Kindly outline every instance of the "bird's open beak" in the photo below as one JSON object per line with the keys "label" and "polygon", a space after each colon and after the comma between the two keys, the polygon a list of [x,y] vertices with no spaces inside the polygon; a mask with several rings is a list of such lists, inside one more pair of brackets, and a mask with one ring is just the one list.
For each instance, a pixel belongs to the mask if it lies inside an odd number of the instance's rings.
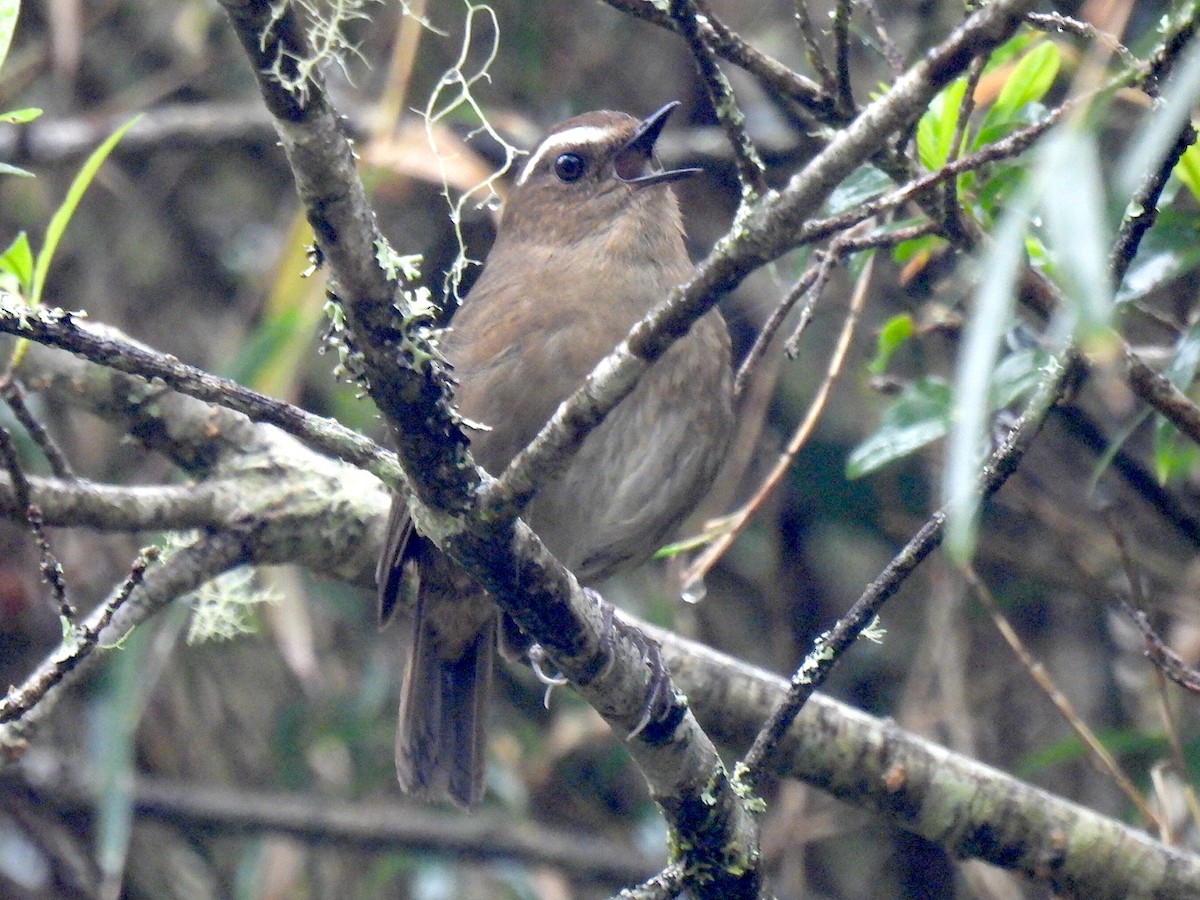
{"label": "bird's open beak", "polygon": [[654,146],[670,115],[679,104],[679,101],[671,101],[641,122],[631,138],[616,156],[615,166],[617,177],[628,184],[640,187],[683,179],[703,171],[698,168],[687,168],[659,171],[647,171],[653,163]]}

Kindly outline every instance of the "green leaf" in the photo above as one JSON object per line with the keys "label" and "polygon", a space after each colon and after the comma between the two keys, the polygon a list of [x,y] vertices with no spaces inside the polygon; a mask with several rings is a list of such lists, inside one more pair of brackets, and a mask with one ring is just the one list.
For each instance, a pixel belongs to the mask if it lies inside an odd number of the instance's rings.
{"label": "green leaf", "polygon": [[1114,308],[1114,291],[1109,278],[1108,248],[1113,238],[1105,210],[1105,186],[1099,148],[1093,135],[1075,127],[1068,126],[1056,130],[1042,146],[1036,163],[1042,190],[1041,206],[1045,214],[1046,237],[1073,321],[1076,337],[1094,350],[1112,340],[1108,328]]}
{"label": "green leaf", "polygon": [[[1191,441],[1181,439],[1177,428],[1163,416],[1156,414],[1152,452],[1156,475],[1160,483],[1166,483],[1173,478],[1190,472],[1200,451]],[[1174,386],[1185,392],[1192,383],[1200,366],[1200,322],[1195,322],[1177,341],[1172,357],[1163,374]]]}
{"label": "green leaf", "polygon": [[967,84],[965,77],[953,81],[937,94],[918,123],[917,134],[917,148],[921,164],[931,171],[940,168],[948,158]]}
{"label": "green leaf", "polygon": [[1164,373],[1165,377],[1180,390],[1186,390],[1195,378],[1197,371],[1200,366],[1200,321],[1192,324],[1177,342],[1172,358]]}
{"label": "green leaf", "polygon": [[1021,55],[1032,44],[1044,40],[1043,34],[1029,30],[1021,30],[993,51],[990,55],[984,69],[985,73],[993,71],[1010,60]]}
{"label": "green leaf", "polygon": [[894,461],[909,455],[924,446],[944,436],[949,429],[952,394],[950,387],[944,380],[931,377],[914,382],[906,386],[884,411],[879,428],[849,454],[846,466],[847,477],[851,479],[861,478]]}
{"label": "green leaf", "polygon": [[1176,427],[1164,417],[1156,416],[1152,452],[1156,476],[1160,484],[1166,484],[1174,478],[1185,475],[1192,470],[1200,450],[1190,441],[1182,440]]}
{"label": "green leaf", "polygon": [[0,122],[12,124],[22,124],[34,120],[42,115],[43,110],[35,107],[30,107],[11,111],[0,113]]}
{"label": "green leaf", "polygon": [[992,242],[983,255],[979,270],[989,273],[979,284],[960,348],[957,368],[953,423],[947,447],[943,492],[948,514],[944,542],[951,559],[960,563],[970,560],[974,549],[980,498],[978,478],[979,467],[986,443],[988,408],[995,364],[998,358],[1001,338],[1010,326],[1019,271],[1025,260],[1025,234],[1032,214],[1033,196],[1019,196],[1006,207]]}
{"label": "green leaf", "polygon": [[1002,118],[994,112],[994,107],[988,110],[971,145],[973,149],[978,149],[986,145],[1000,140],[1019,128],[1035,124],[1043,120],[1049,113],[1042,103],[1034,101],[1023,105],[1006,118]]}
{"label": "green leaf", "polygon": [[875,358],[868,364],[868,371],[874,375],[881,375],[885,371],[892,356],[899,347],[910,338],[915,329],[911,314],[901,314],[892,317],[884,325],[880,331],[877,340],[877,348]]}
{"label": "green leaf", "polygon": [[894,261],[901,264],[906,263],[920,254],[931,254],[936,250],[946,245],[948,241],[939,235],[927,235],[898,243],[893,249],[892,254]]}
{"label": "green leaf", "polygon": [[[1098,732],[1097,737],[1101,744],[1116,756],[1129,758],[1139,756],[1157,760],[1167,753],[1169,745],[1166,739],[1159,735],[1152,735],[1132,728],[1116,731]],[[1090,751],[1077,736],[1073,735],[1034,751],[1017,765],[1018,776],[1028,778],[1049,766],[1060,765],[1065,762],[1083,760],[1090,757]]]}
{"label": "green leaf", "polygon": [[32,251],[26,233],[22,230],[0,256],[0,270],[14,276],[18,281],[22,291],[27,293],[31,285],[34,261]]}
{"label": "green leaf", "polygon": [[883,193],[894,185],[892,179],[875,166],[867,164],[860,167],[850,174],[830,195],[825,205],[826,215],[835,215],[859,205]]}
{"label": "green leaf", "polygon": [[62,203],[54,214],[48,226],[44,242],[36,261],[28,300],[32,306],[39,303],[49,267],[59,242],[79,203],[99,168],[125,133],[142,117],[139,113],[128,121],[107,138],[88,158],[74,179]]}
{"label": "green leaf", "polygon": [[988,118],[1003,122],[1011,121],[1019,109],[1027,104],[1039,101],[1044,97],[1056,78],[1060,67],[1060,53],[1056,44],[1049,40],[1037,45],[1020,60],[1005,83],[996,101],[989,112]]}
{"label": "green leaf", "polygon": [[20,6],[19,0],[0,0],[0,67],[7,56],[19,16]]}
{"label": "green leaf", "polygon": [[1043,369],[1049,361],[1049,354],[1039,348],[1025,348],[1010,353],[1001,360],[993,373],[989,393],[991,410],[997,410],[1011,405],[1021,398],[1031,395],[1041,381]]}
{"label": "green leaf", "polygon": [[1195,199],[1200,202],[1200,144],[1194,143],[1183,152],[1172,173],[1184,184]]}
{"label": "green leaf", "polygon": [[6,174],[24,177],[35,177],[33,173],[19,167],[6,163],[0,162],[0,175]]}

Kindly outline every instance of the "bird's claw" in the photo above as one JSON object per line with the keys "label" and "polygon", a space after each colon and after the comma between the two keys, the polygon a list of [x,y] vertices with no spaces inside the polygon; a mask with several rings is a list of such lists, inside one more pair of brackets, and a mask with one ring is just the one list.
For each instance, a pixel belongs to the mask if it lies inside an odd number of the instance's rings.
{"label": "bird's claw", "polygon": [[545,708],[549,708],[551,694],[554,688],[568,683],[568,679],[560,673],[551,674],[546,671],[545,667],[549,662],[548,657],[541,645],[533,642],[528,649],[527,654],[531,668],[539,681],[546,686],[546,690],[543,701]]}
{"label": "bird's claw", "polygon": [[673,704],[673,689],[668,670],[661,654],[661,648],[657,642],[638,631],[634,631],[635,643],[640,652],[642,660],[650,669],[650,676],[648,688],[639,711],[639,720],[626,739],[632,740],[644,731],[651,723],[665,719]]}
{"label": "bird's claw", "polygon": [[585,593],[599,606],[601,614],[600,631],[607,656],[605,664],[598,677],[604,677],[611,671],[616,659],[615,648],[618,636],[622,637],[637,649],[642,661],[651,670],[647,692],[639,709],[639,719],[627,737],[629,741],[635,738],[654,722],[665,720],[673,704],[673,689],[667,668],[663,660],[659,644],[644,634],[641,630],[630,626],[616,618],[613,606],[592,589],[584,588]]}

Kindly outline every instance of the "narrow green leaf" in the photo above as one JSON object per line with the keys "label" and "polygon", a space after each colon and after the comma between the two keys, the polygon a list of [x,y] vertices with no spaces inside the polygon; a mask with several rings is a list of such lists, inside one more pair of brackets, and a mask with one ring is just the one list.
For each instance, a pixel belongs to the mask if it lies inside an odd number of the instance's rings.
{"label": "narrow green leaf", "polygon": [[1186,149],[1174,168],[1173,172],[1180,181],[1184,184],[1195,199],[1200,202],[1200,143],[1195,143]]}
{"label": "narrow green leaf", "polygon": [[48,226],[44,242],[36,260],[29,298],[31,306],[39,303],[48,270],[59,242],[79,203],[99,168],[125,133],[141,118],[140,114],[128,121],[107,138],[88,158],[74,179],[62,203],[54,214]]}
{"label": "narrow green leaf", "polygon": [[1031,44],[1044,40],[1043,34],[1029,30],[1021,30],[994,50],[990,55],[984,69],[985,73],[991,72],[1016,57],[1022,55]]}
{"label": "narrow green leaf", "polygon": [[898,243],[893,249],[892,256],[894,261],[901,264],[906,263],[919,254],[931,254],[948,243],[946,239],[938,235],[927,235]]}
{"label": "narrow green leaf", "polygon": [[1009,121],[1022,106],[1042,99],[1054,82],[1060,67],[1060,54],[1057,45],[1049,40],[1037,45],[1020,60],[1005,83],[995,103],[989,113],[989,117],[1004,122]]}
{"label": "narrow green leaf", "polygon": [[846,465],[847,478],[854,479],[864,477],[944,436],[949,429],[952,394],[949,385],[941,379],[927,377],[907,385],[885,410],[878,429],[850,453]]}
{"label": "narrow green leaf", "polygon": [[1095,343],[1109,340],[1108,327],[1114,307],[1114,290],[1109,278],[1108,248],[1113,237],[1105,215],[1105,184],[1095,137],[1082,129],[1070,126],[1058,129],[1044,145],[1039,156],[1038,165],[1049,247],[1074,320],[1074,334],[1093,350]]}
{"label": "narrow green leaf", "polygon": [[992,375],[992,380],[989,392],[991,410],[998,410],[1012,405],[1018,400],[1031,395],[1040,383],[1043,376],[1043,370],[1049,360],[1049,354],[1037,347],[1017,350],[1006,355],[997,365]]}
{"label": "narrow green leaf", "polygon": [[22,230],[0,256],[0,270],[10,274],[18,280],[21,290],[27,293],[31,284],[34,262],[31,248],[26,233]]}
{"label": "narrow green leaf", "polygon": [[830,195],[825,205],[826,215],[835,215],[865,202],[893,187],[894,183],[889,176],[873,165],[868,164],[860,167],[850,174]]}
{"label": "narrow green leaf", "polygon": [[6,163],[0,162],[0,175],[4,174],[25,177],[35,177],[33,173],[19,167]]}
{"label": "narrow green leaf", "polygon": [[36,119],[42,115],[43,110],[35,107],[30,107],[11,111],[0,113],[0,122],[12,124],[22,124]]}
{"label": "narrow green leaf", "polygon": [[910,338],[914,331],[914,324],[911,314],[900,314],[889,319],[880,330],[877,341],[877,348],[875,358],[868,364],[868,371],[874,375],[880,375],[884,373],[892,356],[899,347]]}
{"label": "narrow green leaf", "polygon": [[1127,152],[1118,167],[1119,176],[1116,191],[1124,195],[1132,192],[1140,181],[1159,164],[1177,137],[1183,125],[1189,118],[1196,99],[1200,96],[1200,42],[1193,41],[1174,68],[1174,72],[1164,92],[1165,102],[1156,108],[1148,120],[1139,127],[1138,137],[1132,148]]}
{"label": "narrow green leaf", "polygon": [[964,77],[951,82],[934,98],[918,123],[917,134],[917,148],[921,164],[931,171],[940,168],[948,158],[962,102],[965,96],[967,83]]}
{"label": "narrow green leaf", "polygon": [[1182,440],[1177,428],[1163,416],[1157,416],[1153,436],[1153,458],[1156,476],[1160,484],[1164,484],[1191,471],[1196,461],[1200,449],[1190,441]]}
{"label": "narrow green leaf", "polygon": [[981,280],[959,353],[951,431],[947,449],[943,494],[948,510],[945,546],[952,559],[959,562],[969,561],[974,551],[979,501],[979,468],[984,454],[990,390],[1001,337],[1009,326],[1015,301],[1017,275],[1024,260],[1025,234],[1030,218],[1033,197],[1027,193],[1008,206],[980,267],[989,276]]}
{"label": "narrow green leaf", "polygon": [[2,66],[8,53],[19,15],[20,7],[20,0],[0,0],[0,66]]}

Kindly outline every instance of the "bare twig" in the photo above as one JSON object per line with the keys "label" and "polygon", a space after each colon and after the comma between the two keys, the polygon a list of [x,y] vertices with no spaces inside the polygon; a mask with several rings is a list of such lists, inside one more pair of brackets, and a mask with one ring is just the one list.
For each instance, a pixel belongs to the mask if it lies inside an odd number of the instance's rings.
{"label": "bare twig", "polygon": [[295,406],[252,391],[231,380],[222,378],[163,354],[83,323],[70,312],[44,308],[34,311],[7,295],[0,295],[0,330],[81,355],[99,364],[129,374],[160,381],[174,390],[241,412],[253,421],[270,423],[287,431],[317,450],[391,479],[395,478],[394,455],[366,437],[332,420],[311,414]]}
{"label": "bare twig", "polygon": [[889,66],[896,75],[902,74],[905,68],[905,61],[903,55],[887,30],[883,17],[875,0],[858,0],[866,10],[879,41],[880,49]]}
{"label": "bare twig", "polygon": [[[976,59],[968,69],[965,93],[959,109],[951,142],[948,151],[946,162],[951,164],[960,157],[975,102],[974,95],[987,60],[981,57]],[[948,232],[954,235],[961,235],[965,231],[962,219],[963,215],[958,196],[958,178],[951,178],[944,181],[943,200],[943,225]]]}
{"label": "bare twig", "polygon": [[708,93],[710,102],[734,154],[735,165],[741,185],[742,205],[756,203],[766,192],[765,167],[756,147],[746,131],[744,116],[736,102],[731,86],[716,62],[715,55],[704,39],[700,26],[703,21],[712,22],[716,21],[702,0],[672,0],[671,14],[679,30],[688,42],[699,73]]}
{"label": "bare twig", "polygon": [[68,621],[73,620],[76,612],[67,597],[67,590],[61,565],[51,547],[45,531],[41,511],[32,503],[29,483],[8,429],[0,428],[0,460],[7,471],[13,488],[15,504],[23,513],[39,552],[39,567],[43,579],[50,587],[58,614]]}
{"label": "bare twig", "polygon": [[[833,98],[827,95],[820,86],[795,72],[789,67],[759,51],[716,20],[700,24],[705,42],[714,52],[748,72],[772,92],[795,101],[817,118],[831,124],[839,122]],[[627,14],[673,30],[677,27],[669,13],[651,0],[604,0],[608,5]]]}
{"label": "bare twig", "polygon": [[[575,877],[627,882],[644,877],[662,862],[633,846],[594,834],[584,836],[481,811],[470,817],[384,800],[361,802],[340,802],[328,797],[261,790],[246,785],[232,786],[136,777],[130,787],[131,812],[140,820],[155,820],[212,834],[278,834],[325,847],[336,846],[359,852],[414,851],[465,860],[503,860],[557,868]],[[91,810],[96,802],[97,779],[80,773],[76,765],[43,757],[2,776],[4,784],[33,791],[39,802],[69,813]]]}
{"label": "bare twig", "polygon": [[1030,676],[1056,708],[1087,750],[1089,756],[1101,771],[1107,774],[1139,812],[1147,825],[1161,831],[1161,823],[1114,757],[1082,719],[1070,701],[1048,675],[1043,665],[1032,656],[995,602],[990,592],[971,567],[964,568],[964,576],[981,605],[986,609],[999,633]]}
{"label": "bare twig", "polygon": [[1128,70],[1144,74],[1148,71],[1148,67],[1120,41],[1118,37],[1087,22],[1056,12],[1047,13],[1030,13],[1027,17],[1028,22],[1034,27],[1043,31],[1070,34],[1090,42],[1096,42],[1118,57]]}
{"label": "bare twig", "polygon": [[[818,638],[815,647],[792,678],[788,693],[759,733],[739,767],[751,784],[760,789],[773,770],[772,761],[781,739],[806,701],[824,680],[845,651],[874,620],[882,606],[913,571],[941,541],[946,514],[943,508],[933,514],[831,630]],[[1048,367],[1040,387],[979,475],[981,491],[985,498],[999,489],[1020,463],[1067,379],[1069,369],[1056,359]]]}
{"label": "bare twig", "polygon": [[10,376],[0,379],[0,395],[6,402],[16,418],[42,452],[53,473],[60,478],[72,477],[71,467],[65,455],[42,424],[30,411],[25,401],[24,393],[19,384]]}
{"label": "bare twig", "polygon": [[850,52],[849,29],[852,6],[850,0],[837,0],[834,10],[832,27],[837,91],[836,97],[839,113],[846,118],[850,118],[855,114],[856,109],[850,75]]}
{"label": "bare twig", "polygon": [[829,97],[836,96],[837,86],[836,79],[826,62],[809,12],[807,0],[794,0],[795,18],[805,47],[807,59],[820,80],[822,88]]}
{"label": "bare twig", "polygon": [[[143,622],[175,598],[187,593],[218,573],[245,561],[246,551],[240,533],[230,532],[202,537],[192,545],[173,554],[168,564],[154,571],[155,579],[147,579],[144,563],[137,563],[126,580],[107,601],[93,610],[73,632],[21,685],[11,688],[0,704],[0,758],[10,759],[24,751],[26,738],[32,729],[49,714],[60,691],[74,683],[97,657],[96,650],[114,646],[137,624]],[[143,551],[144,562],[149,562],[152,551]],[[144,590],[134,592],[140,584]]]}
{"label": "bare twig", "polygon": [[[842,369],[861,312],[864,307],[874,267],[874,255],[868,261],[858,279],[836,344],[823,379],[805,416],[771,470],[749,501],[728,519],[718,538],[712,542],[689,568],[683,577],[685,593],[689,592],[689,587],[703,579],[720,557],[724,554],[791,467],[796,456],[807,441],[824,409],[831,390]],[[814,287],[821,282],[819,273]]]}

